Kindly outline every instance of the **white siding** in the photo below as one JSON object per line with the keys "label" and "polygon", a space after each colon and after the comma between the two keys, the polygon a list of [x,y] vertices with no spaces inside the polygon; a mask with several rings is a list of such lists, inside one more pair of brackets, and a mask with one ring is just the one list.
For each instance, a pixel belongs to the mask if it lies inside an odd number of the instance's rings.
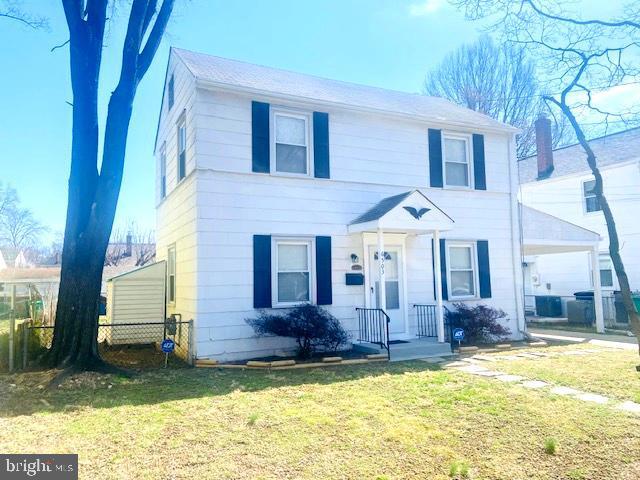
{"label": "white siding", "polygon": [[[199,89],[196,107],[197,141],[197,168],[240,173],[251,173],[251,100],[268,101],[274,106],[282,106],[296,108],[306,112],[319,111],[329,112],[329,126],[331,169],[331,180],[370,184],[395,185],[410,188],[424,188],[429,184],[428,159],[428,129],[430,125],[393,119],[384,116],[329,109],[323,106],[277,101],[261,97],[254,98],[218,91]],[[485,134],[485,147],[488,191],[509,193],[509,174],[507,166],[506,135]],[[477,132],[454,130],[460,133],[481,133]]]}
{"label": "white siding", "polygon": [[[164,147],[166,152],[166,193],[168,198],[176,187],[178,182],[178,147],[177,130],[178,122],[184,114],[187,135],[186,148],[186,177],[195,169],[195,139],[196,125],[194,112],[195,92],[195,79],[176,56],[171,55],[168,68],[157,136],[155,149],[156,159],[156,204],[162,203],[161,194],[161,179],[160,175],[161,169],[160,165],[162,148]],[[174,78],[174,103],[170,110],[168,106],[168,85],[172,74]]]}
{"label": "white siding", "polygon": [[[638,162],[621,165],[613,165],[602,169],[604,192],[607,197],[615,219],[621,244],[621,253],[632,289],[640,289],[640,225],[637,220],[637,213],[640,209],[640,171]],[[605,221],[601,212],[586,213],[582,190],[582,182],[593,178],[588,174],[578,174],[536,182],[532,182],[521,185],[522,203],[598,233],[603,237],[599,248],[601,253],[608,254],[608,235]],[[592,288],[589,258],[587,253],[545,255],[529,259],[535,261],[541,284],[534,288],[534,294],[571,295],[576,291]]]}
{"label": "white siding", "polygon": [[[165,266],[163,261],[137,269],[116,277],[108,281],[107,292],[107,322],[113,324],[136,323],[152,323],[163,322],[164,318]],[[106,328],[106,340],[112,344],[127,344],[159,342],[162,338],[162,326],[143,328],[133,326],[125,328]]]}
{"label": "white siding", "polygon": [[176,250],[176,303],[167,305],[167,316],[180,313],[184,321],[193,320],[197,324],[196,306],[197,276],[198,267],[197,262],[197,256],[198,246],[196,196],[196,175],[191,174],[173,191],[169,197],[157,207],[156,256],[158,260],[167,260],[168,247],[174,245]]}
{"label": "white siding", "polygon": [[[284,102],[198,88],[191,121],[192,153],[195,157],[196,170],[158,206],[158,259],[166,258],[166,248],[175,242],[177,251],[177,301],[172,310],[194,317],[197,356],[228,360],[270,354],[293,347],[293,342],[274,337],[257,339],[244,320],[254,317],[252,240],[254,234],[287,235],[328,235],[332,237],[332,266],[333,304],[328,308],[354,333],[356,328],[355,307],[365,305],[364,286],[345,286],[345,273],[350,272],[352,252],[364,259],[362,234],[347,234],[347,224],[386,196],[418,188],[455,220],[455,227],[444,238],[489,240],[493,298],[481,301],[504,309],[509,316],[508,325],[517,337],[514,278],[519,274],[513,267],[508,134],[485,133],[487,191],[429,189],[428,125],[345,110],[330,109],[312,104],[286,103],[288,107],[329,112],[331,179],[298,178],[251,173],[251,100],[259,100],[282,106]],[[406,238],[408,312],[410,316],[410,328],[414,329],[413,303],[433,303],[433,279],[430,236],[410,236]]]}

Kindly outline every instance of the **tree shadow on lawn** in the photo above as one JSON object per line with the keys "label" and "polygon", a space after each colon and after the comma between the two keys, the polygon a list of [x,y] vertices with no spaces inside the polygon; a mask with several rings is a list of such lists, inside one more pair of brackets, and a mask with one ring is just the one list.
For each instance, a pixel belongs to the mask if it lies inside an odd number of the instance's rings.
{"label": "tree shadow on lawn", "polygon": [[112,375],[85,373],[72,376],[55,390],[47,390],[46,386],[57,371],[32,372],[10,375],[0,375],[0,417],[9,417],[39,413],[70,412],[84,408],[110,408],[128,405],[133,406],[158,404],[165,402],[227,395],[235,391],[254,392],[276,388],[307,385],[325,385],[359,380],[370,377],[443,370],[440,365],[415,360],[405,362],[389,363],[383,362],[365,365],[339,366],[293,370],[263,370],[204,368],[146,370],[128,378]]}

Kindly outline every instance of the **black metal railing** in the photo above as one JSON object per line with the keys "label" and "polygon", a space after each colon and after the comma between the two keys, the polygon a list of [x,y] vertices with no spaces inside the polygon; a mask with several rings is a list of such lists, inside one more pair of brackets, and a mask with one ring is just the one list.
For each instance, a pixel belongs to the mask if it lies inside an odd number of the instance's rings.
{"label": "black metal railing", "polygon": [[428,337],[438,337],[437,318],[436,312],[437,306],[432,304],[415,304],[412,306],[416,309],[417,321],[417,331],[416,335],[421,338]]}
{"label": "black metal railing", "polygon": [[359,333],[358,334],[358,342],[364,343],[364,342],[378,345],[382,348],[387,350],[387,355],[390,360],[389,331],[389,325],[390,319],[384,310],[375,308],[363,308],[357,307],[356,310],[358,318]]}
{"label": "black metal railing", "polygon": [[[414,304],[417,316],[417,337],[421,338],[428,337],[438,338],[437,313],[437,306],[434,304]],[[443,306],[444,340],[445,342],[450,344],[453,352],[454,346],[452,330],[456,327],[449,320],[447,313],[451,311],[445,306]]]}

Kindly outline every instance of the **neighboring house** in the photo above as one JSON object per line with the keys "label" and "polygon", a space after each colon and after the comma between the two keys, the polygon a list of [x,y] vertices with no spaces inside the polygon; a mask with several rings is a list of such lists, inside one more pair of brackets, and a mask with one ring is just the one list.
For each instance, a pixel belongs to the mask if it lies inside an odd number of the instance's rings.
{"label": "neighboring house", "polygon": [[143,266],[155,262],[155,243],[151,242],[143,242],[134,240],[132,234],[126,234],[125,241],[115,242],[110,242],[107,248],[105,259],[105,266],[118,267],[131,270],[133,268]]}
{"label": "neighboring house", "polygon": [[32,262],[28,261],[23,250],[9,247],[0,248],[0,270],[16,268],[16,269],[31,268],[35,266]]}
{"label": "neighboring house", "polygon": [[[597,262],[605,300],[605,319],[612,323],[615,317],[613,294],[619,287],[608,251],[608,237],[606,224],[593,190],[594,180],[586,160],[586,155],[579,144],[553,150],[549,148],[539,148],[537,155],[518,161],[522,203],[536,209],[600,234],[601,239]],[[634,128],[590,140],[590,144],[596,154],[598,165],[603,176],[604,190],[616,222],[621,248],[621,253],[631,285],[632,290],[640,288],[640,223],[636,220],[640,207],[640,128]],[[569,298],[577,291],[593,290],[592,261],[585,251],[552,255],[530,256],[525,259],[525,289],[529,295],[556,295]],[[545,139],[550,136],[549,120],[536,123],[537,134],[542,145],[546,144]]]}
{"label": "neighboring house", "polygon": [[[330,80],[186,51],[171,49],[155,148],[157,159],[157,260],[167,260],[167,314],[176,313],[195,322],[195,355],[228,361],[278,353],[293,348],[291,340],[278,337],[256,338],[244,319],[255,317],[260,310],[280,309],[308,301],[325,307],[342,322],[355,341],[363,336],[356,307],[382,308],[389,314],[391,339],[411,339],[421,332],[415,304],[485,303],[504,310],[514,338],[521,338],[524,322],[515,147],[515,129],[445,100]],[[423,334],[445,341],[442,308],[434,308],[437,323],[435,330]]]}

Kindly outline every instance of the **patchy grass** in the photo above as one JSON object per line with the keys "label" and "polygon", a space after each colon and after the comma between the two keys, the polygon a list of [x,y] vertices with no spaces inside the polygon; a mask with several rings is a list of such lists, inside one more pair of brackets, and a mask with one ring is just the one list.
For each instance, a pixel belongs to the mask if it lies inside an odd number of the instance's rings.
{"label": "patchy grass", "polygon": [[556,440],[553,438],[546,438],[544,444],[544,451],[548,454],[553,455],[556,453],[557,445]]}
{"label": "patchy grass", "polygon": [[640,403],[640,374],[635,367],[640,363],[640,359],[636,350],[622,350],[602,348],[589,344],[582,344],[559,347],[552,347],[538,351],[545,352],[553,352],[572,351],[585,349],[599,350],[599,353],[577,356],[571,355],[532,359],[501,361],[492,364],[492,368],[512,374],[520,375],[533,379],[541,380],[594,393],[597,393],[623,400],[630,400]]}
{"label": "patchy grass", "polygon": [[[272,372],[212,369],[191,369],[145,372],[132,379],[89,375],[78,376],[51,393],[37,387],[47,379],[43,373],[0,377],[0,451],[79,453],[81,478],[146,478],[377,479],[557,479],[561,478],[632,479],[640,477],[640,417],[603,407],[466,374],[417,361],[401,363]],[[550,456],[541,448],[546,438],[554,438],[562,448]]]}

